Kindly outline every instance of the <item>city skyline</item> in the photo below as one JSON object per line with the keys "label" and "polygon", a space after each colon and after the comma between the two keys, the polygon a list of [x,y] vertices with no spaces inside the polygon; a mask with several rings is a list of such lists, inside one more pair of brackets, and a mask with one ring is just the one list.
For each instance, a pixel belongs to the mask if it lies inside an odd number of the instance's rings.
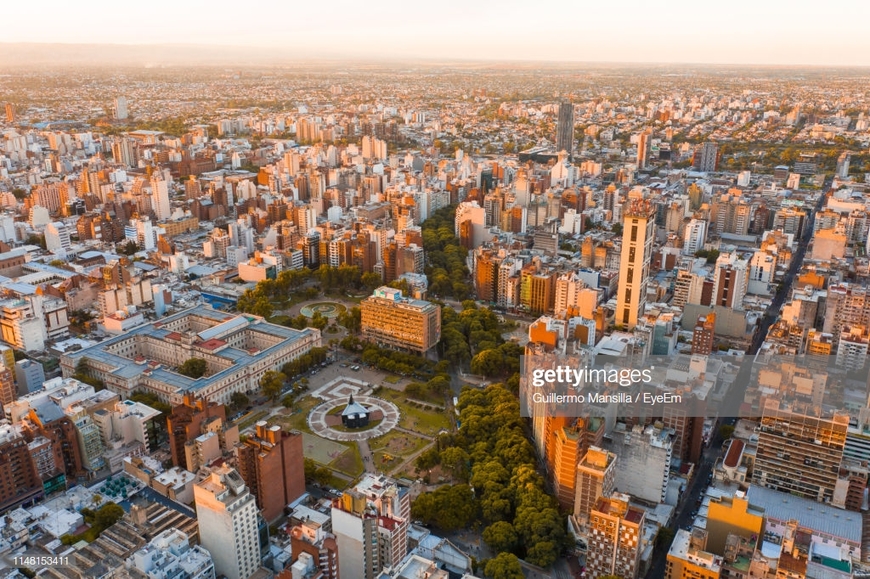
{"label": "city skyline", "polygon": [[[268,2],[260,12],[270,16],[240,28],[238,14],[230,11],[204,12],[200,3],[177,4],[158,0],[146,11],[127,11],[122,7],[107,12],[83,11],[57,1],[38,13],[38,26],[9,28],[3,37],[7,46],[16,43],[71,45],[176,45],[245,50],[247,57],[304,59],[424,59],[614,63],[677,63],[834,66],[870,66],[870,41],[862,34],[860,13],[838,22],[836,27],[821,29],[799,9],[782,10],[776,3],[754,3],[744,0],[728,3],[727,11],[716,5],[702,6],[681,0],[664,11],[655,5],[633,1],[616,13],[606,4],[566,6],[550,0],[532,10],[513,0],[495,5],[489,2],[459,3],[451,0],[437,11],[392,0],[382,2],[379,11],[343,0],[331,5],[327,19],[315,5],[286,6]],[[4,19],[8,22],[33,22],[36,15],[28,4],[5,6]],[[844,0],[828,5],[830,14],[855,13],[857,7]],[[0,64],[14,64],[15,56],[7,54]],[[100,30],[99,36],[81,34],[84,29]]]}

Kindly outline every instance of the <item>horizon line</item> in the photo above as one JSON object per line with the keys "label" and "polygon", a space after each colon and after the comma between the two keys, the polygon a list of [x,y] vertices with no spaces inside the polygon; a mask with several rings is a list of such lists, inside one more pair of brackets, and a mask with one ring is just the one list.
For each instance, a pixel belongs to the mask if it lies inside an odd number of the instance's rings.
{"label": "horizon line", "polygon": [[[369,64],[407,64],[411,63],[430,64],[499,64],[597,66],[747,67],[801,69],[870,69],[870,64],[790,63],[762,62],[732,62],[651,60],[647,61],[633,60],[552,60],[536,58],[512,58],[437,56],[412,56],[402,57],[369,55],[365,56],[337,53],[322,55],[305,54],[292,57],[282,53],[299,49],[291,46],[212,44],[176,42],[134,43],[110,42],[105,43],[87,42],[10,42],[0,40],[0,46],[14,46],[31,48],[67,47],[96,48],[116,47],[125,48],[194,48],[210,50],[271,50],[277,53],[259,55],[260,66],[275,66],[281,64],[328,63]],[[182,55],[173,55],[171,64],[164,62],[164,58],[152,54],[153,65],[168,66],[184,65],[185,61]],[[58,63],[70,66],[69,59],[85,64],[87,59],[77,55],[59,55]],[[113,59],[113,55],[93,60],[93,65],[106,64]],[[15,64],[0,57],[0,67],[21,66],[28,63]],[[139,67],[146,58],[132,57],[128,65]],[[239,60],[252,61],[251,55],[238,55],[236,65]],[[222,54],[214,57],[215,61],[232,61]],[[191,62],[187,65],[206,66],[200,62]],[[212,62],[207,66],[220,66],[221,62]],[[189,60],[202,59],[201,54]],[[121,54],[114,57],[124,59]],[[50,64],[43,61],[41,65]]]}

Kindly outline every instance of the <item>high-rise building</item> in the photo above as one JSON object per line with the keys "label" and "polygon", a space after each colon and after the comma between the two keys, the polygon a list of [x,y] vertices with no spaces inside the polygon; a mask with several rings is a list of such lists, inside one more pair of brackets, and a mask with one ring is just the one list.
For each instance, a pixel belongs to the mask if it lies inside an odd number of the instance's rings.
{"label": "high-rise building", "polygon": [[698,464],[703,450],[704,434],[704,418],[707,414],[706,409],[706,399],[695,395],[691,390],[691,385],[681,387],[686,391],[681,393],[683,404],[667,404],[663,410],[661,419],[663,426],[674,431],[673,444],[673,458],[684,463]]}
{"label": "high-rise building", "polygon": [[565,151],[569,159],[573,157],[574,127],[574,107],[572,103],[568,102],[563,102],[559,104],[556,137],[556,149],[557,153]]}
{"label": "high-rise building", "polygon": [[643,531],[645,511],[630,505],[630,497],[624,494],[615,494],[610,497],[603,497],[599,499],[590,514],[590,532],[588,536],[587,576],[596,577],[615,575],[626,579],[636,579],[639,568],[640,556],[644,548],[643,539]]}
{"label": "high-rise building", "polygon": [[496,301],[498,293],[499,267],[504,258],[491,248],[477,248],[474,253],[474,278],[476,294],[478,299],[485,302],[492,302]]}
{"label": "high-rise building", "polygon": [[169,182],[160,175],[156,175],[151,179],[152,199],[152,208],[158,221],[164,221],[170,218],[171,213],[171,209],[169,191]]}
{"label": "high-rise building", "polygon": [[802,410],[790,408],[787,403],[774,398],[767,398],[763,407],[756,458],[752,478],[753,483],[784,492],[827,503],[832,501],[844,450],[849,421],[849,417],[844,414],[835,414],[829,417],[811,415]]}
{"label": "high-rise building", "polygon": [[375,290],[373,294],[360,303],[362,337],[367,340],[394,348],[426,353],[438,343],[441,333],[441,323],[440,308],[430,302],[403,297],[402,291],[384,286]]}
{"label": "high-rise building", "polygon": [[7,405],[11,404],[17,397],[14,375],[11,369],[7,367],[0,361],[0,404],[5,409]]}
{"label": "high-rise building", "polygon": [[740,235],[747,235],[751,222],[751,207],[740,189],[732,188],[726,193],[715,197],[712,202],[710,218],[710,231],[718,234],[729,233]]}
{"label": "high-rise building", "polygon": [[397,254],[397,262],[396,271],[397,277],[401,277],[404,273],[411,273],[420,274],[424,273],[425,255],[423,247],[414,243],[399,248]]}
{"label": "high-rise building", "polygon": [[780,209],[775,212],[773,223],[773,229],[781,229],[784,234],[794,234],[795,239],[799,239],[803,232],[803,228],[808,218],[806,211],[801,208],[789,206]]}
{"label": "high-rise building", "polygon": [[576,470],[575,495],[573,513],[574,524],[579,528],[585,528],[589,522],[591,513],[600,498],[609,496],[614,492],[616,455],[597,446],[591,446],[578,464]]}
{"label": "high-rise building", "polygon": [[260,553],[258,511],[255,499],[236,470],[223,466],[212,472],[203,480],[194,485],[194,496],[201,544],[212,556],[216,574],[231,579],[247,579],[260,567]]}
{"label": "high-rise building", "polygon": [[587,286],[578,273],[574,271],[560,274],[556,279],[554,312],[557,316],[565,314],[579,315],[587,319],[592,319],[600,297],[598,290]]}
{"label": "high-rise building", "polygon": [[541,266],[540,262],[535,261],[523,267],[520,273],[520,305],[524,306],[528,312],[535,314],[550,313],[554,310],[556,290],[556,271]]}
{"label": "high-rise building", "polygon": [[341,498],[333,504],[332,511],[333,532],[336,536],[342,579],[374,579],[386,567],[398,565],[408,552],[408,539],[407,532],[410,515],[410,498],[408,492],[386,477],[367,474],[357,485],[346,491]]}
{"label": "high-rise building", "polygon": [[830,286],[827,291],[827,298],[825,304],[823,331],[833,336],[833,347],[836,348],[841,337],[843,328],[847,326],[857,326],[870,327],[870,291],[863,287],[849,285],[845,283]]}
{"label": "high-rise building", "polygon": [[645,170],[648,164],[649,154],[651,135],[652,133],[650,129],[646,129],[638,135],[637,150],[637,164],[638,170]]}
{"label": "high-rise building", "polygon": [[49,213],[53,215],[61,211],[70,202],[70,197],[69,186],[65,183],[58,182],[54,183],[44,183],[36,187],[31,194],[31,198],[36,205],[48,209]]}
{"label": "high-rise building", "polygon": [[129,167],[137,167],[139,162],[139,149],[138,145],[134,140],[127,138],[117,137],[113,143],[111,148],[114,161]]}
{"label": "high-rise building", "polygon": [[619,278],[617,296],[616,323],[632,330],[644,312],[652,253],[652,246],[655,235],[654,208],[650,201],[645,199],[634,199],[625,205],[623,224],[623,231]]}
{"label": "high-rise building", "polygon": [[779,257],[777,253],[766,251],[763,246],[761,250],[754,252],[749,262],[749,278],[747,286],[747,292],[752,294],[761,295],[771,295]]}
{"label": "high-rise building", "polygon": [[28,359],[16,361],[14,368],[19,395],[25,395],[40,389],[45,381],[45,375],[43,366],[40,362]]}
{"label": "high-rise building", "polygon": [[5,105],[6,122],[10,123],[14,123],[16,120],[16,115],[15,104],[7,102]]}
{"label": "high-rise building", "polygon": [[645,428],[638,424],[628,429],[623,423],[618,423],[612,432],[608,448],[619,457],[616,467],[615,488],[638,499],[652,503],[665,502],[671,469],[675,431],[666,427],[659,428],[655,425],[649,425]]}
{"label": "high-rise building", "polygon": [[703,249],[706,241],[707,223],[705,220],[695,219],[691,219],[685,226],[683,230],[683,255],[692,256],[698,251]]}
{"label": "high-rise building", "polygon": [[61,222],[53,222],[46,225],[44,234],[45,238],[46,250],[54,252],[60,252],[64,254],[71,251],[70,228]]}
{"label": "high-rise building", "polygon": [[316,269],[319,266],[321,258],[320,253],[320,233],[315,230],[309,230],[302,239],[302,248],[304,262],[306,266],[312,269]]}
{"label": "high-rise building", "polygon": [[40,302],[31,298],[0,301],[0,333],[4,342],[24,351],[39,351],[44,350],[45,342],[48,336],[45,320]]}
{"label": "high-rise building", "polygon": [[332,531],[332,521],[330,515],[309,508],[305,506],[297,506],[290,517],[290,532],[292,561],[295,563],[305,552],[316,562],[316,566],[323,575],[318,579],[339,579],[339,565],[338,548],[336,538]]}
{"label": "high-rise building", "polygon": [[127,119],[128,115],[127,102],[125,97],[119,96],[114,100],[113,113],[113,117],[117,120],[123,120]]}
{"label": "high-rise building", "polygon": [[43,495],[43,485],[34,462],[28,449],[28,441],[23,437],[19,427],[4,420],[0,422],[0,482],[0,509],[7,510],[30,501],[34,501]]}
{"label": "high-rise building", "polygon": [[718,166],[719,154],[718,143],[707,142],[697,148],[694,154],[693,163],[694,170],[702,172],[715,172]]}
{"label": "high-rise building", "polygon": [[460,244],[470,250],[480,246],[485,242],[491,239],[492,235],[486,225],[486,212],[485,208],[480,206],[477,201],[459,203],[455,213],[455,234],[460,239]]}
{"label": "high-rise building", "polygon": [[850,168],[851,155],[848,151],[844,151],[838,158],[836,168],[836,174],[838,178],[845,179],[848,177]]}
{"label": "high-rise building", "polygon": [[699,316],[693,332],[693,337],[691,347],[691,352],[693,355],[697,354],[707,356],[712,355],[715,332],[715,324],[716,316],[713,312]]}
{"label": "high-rise building", "polygon": [[868,346],[870,346],[870,339],[867,328],[860,326],[842,326],[836,354],[836,367],[851,371],[861,370],[867,362]]}
{"label": "high-rise building", "polygon": [[748,273],[749,263],[735,252],[721,254],[717,259],[714,272],[713,299],[711,304],[739,310],[743,310],[743,302],[748,286]]}
{"label": "high-rise building", "polygon": [[237,447],[238,465],[239,471],[251,492],[255,497],[266,521],[274,521],[282,515],[284,507],[294,501],[305,492],[303,448],[302,434],[298,431],[286,432],[278,425],[269,426],[264,420],[256,424],[255,433],[242,440]]}
{"label": "high-rise building", "polygon": [[[185,446],[194,441],[198,437],[208,432],[221,433],[225,438],[228,427],[225,406],[188,394],[184,396],[183,403],[173,408],[172,412],[167,420],[169,435],[169,442],[173,464],[191,470],[194,466],[188,464]],[[237,438],[237,434],[230,434],[230,440]]]}
{"label": "high-rise building", "polygon": [[[692,263],[677,269],[677,275],[674,284],[674,296],[672,302],[673,306],[683,307],[687,304],[695,304],[710,305],[710,297],[705,298],[706,272],[703,268],[698,268]],[[712,284],[710,284],[710,293],[712,290]]]}
{"label": "high-rise building", "polygon": [[598,418],[585,416],[569,420],[568,424],[561,428],[557,428],[551,441],[551,447],[547,453],[548,462],[547,467],[553,481],[556,497],[561,507],[567,511],[573,511],[576,494],[576,488],[578,464],[587,453],[587,449],[600,443],[604,434],[603,421]]}

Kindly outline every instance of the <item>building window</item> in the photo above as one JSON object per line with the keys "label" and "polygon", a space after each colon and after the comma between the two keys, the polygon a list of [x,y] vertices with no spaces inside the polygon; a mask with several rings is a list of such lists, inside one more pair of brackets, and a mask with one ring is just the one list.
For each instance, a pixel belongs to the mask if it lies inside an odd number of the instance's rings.
{"label": "building window", "polygon": [[634,243],[637,239],[637,234],[638,228],[635,224],[631,229],[631,235],[630,240]]}

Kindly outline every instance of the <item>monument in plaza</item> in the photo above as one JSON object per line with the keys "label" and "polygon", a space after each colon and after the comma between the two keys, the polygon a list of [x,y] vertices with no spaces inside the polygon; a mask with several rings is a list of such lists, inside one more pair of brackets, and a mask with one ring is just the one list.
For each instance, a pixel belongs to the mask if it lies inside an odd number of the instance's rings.
{"label": "monument in plaza", "polygon": [[360,428],[368,426],[369,422],[369,417],[370,411],[364,406],[354,401],[352,393],[347,405],[341,413],[342,425],[347,428]]}

